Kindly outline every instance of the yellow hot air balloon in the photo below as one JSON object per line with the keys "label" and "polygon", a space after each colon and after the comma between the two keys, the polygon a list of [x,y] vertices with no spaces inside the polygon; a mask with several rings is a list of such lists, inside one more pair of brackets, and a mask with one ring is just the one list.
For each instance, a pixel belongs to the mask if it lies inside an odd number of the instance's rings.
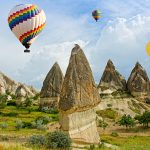
{"label": "yellow hot air balloon", "polygon": [[150,55],[150,42],[148,42],[146,46],[146,50],[149,57]]}

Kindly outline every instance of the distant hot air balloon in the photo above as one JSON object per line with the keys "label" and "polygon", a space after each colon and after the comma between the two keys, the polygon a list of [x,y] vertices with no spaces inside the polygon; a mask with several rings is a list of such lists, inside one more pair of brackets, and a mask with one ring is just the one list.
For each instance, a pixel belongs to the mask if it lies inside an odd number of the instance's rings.
{"label": "distant hot air balloon", "polygon": [[11,30],[19,40],[22,44],[22,45],[26,47],[26,51],[25,49],[24,52],[30,52],[30,50],[28,50],[30,46],[37,37],[41,31],[42,31],[45,26],[46,22],[46,17],[44,12],[41,8],[40,10],[37,5],[29,4],[19,4],[21,5],[16,5],[10,12],[8,18],[8,23]]}
{"label": "distant hot air balloon", "polygon": [[100,19],[101,15],[101,14],[100,10],[94,10],[92,13],[93,18],[97,21]]}
{"label": "distant hot air balloon", "polygon": [[150,55],[150,42],[148,42],[146,46],[146,50],[149,57]]}

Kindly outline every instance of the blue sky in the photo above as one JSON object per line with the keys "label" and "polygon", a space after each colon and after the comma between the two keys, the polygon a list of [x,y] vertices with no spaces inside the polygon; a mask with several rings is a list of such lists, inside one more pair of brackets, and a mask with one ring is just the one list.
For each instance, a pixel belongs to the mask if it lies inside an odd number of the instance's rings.
{"label": "blue sky", "polygon": [[[150,0],[77,0],[6,0],[2,0],[0,7],[1,13],[0,21],[1,25],[0,32],[0,70],[15,80],[32,85],[40,89],[42,85],[43,80],[56,60],[60,65],[64,74],[65,74],[69,59],[71,50],[76,42],[83,48],[83,49],[90,63],[94,76],[96,82],[98,83],[102,74],[108,59],[112,59],[116,67],[119,71],[127,79],[136,62],[139,61],[150,76],[150,59],[147,55],[145,49],[146,43],[150,41]],[[47,24],[45,29],[33,44],[30,49],[32,50],[30,54],[24,54],[23,52],[24,48],[10,31],[7,21],[8,14],[12,7],[22,3],[32,3],[36,4],[45,11],[47,19]],[[95,9],[100,9],[102,13],[102,18],[96,23],[91,16],[91,12]]]}

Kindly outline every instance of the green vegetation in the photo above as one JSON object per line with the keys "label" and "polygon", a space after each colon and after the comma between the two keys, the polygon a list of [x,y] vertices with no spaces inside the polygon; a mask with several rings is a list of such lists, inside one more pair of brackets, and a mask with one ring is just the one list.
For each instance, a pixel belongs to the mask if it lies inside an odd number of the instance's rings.
{"label": "green vegetation", "polygon": [[40,147],[45,145],[46,141],[46,140],[45,136],[41,135],[34,135],[30,137],[28,141],[29,144],[35,146],[40,146]]}
{"label": "green vegetation", "polygon": [[116,137],[118,137],[119,136],[117,132],[113,131],[111,134],[111,136]]}
{"label": "green vegetation", "polygon": [[7,95],[0,95],[0,109],[5,108],[7,104]]}
{"label": "green vegetation", "polygon": [[[39,133],[45,134],[45,125],[50,122],[57,122],[58,120],[58,115],[57,113],[53,114],[48,114],[44,112],[41,112],[38,108],[38,106],[31,106],[31,112],[29,113],[27,108],[26,107],[22,107],[18,108],[15,106],[8,106],[4,107],[6,108],[0,109],[0,127],[1,127],[0,131],[1,133],[1,130],[4,135],[11,134],[12,136],[15,135],[32,135],[34,131],[35,134],[41,134]],[[19,123],[16,123],[17,120],[21,120],[22,124],[20,130],[15,130],[19,127]],[[5,122],[7,125],[7,129],[6,127],[4,131],[4,128],[2,127]],[[38,121],[38,120],[42,120],[43,121]]]}
{"label": "green vegetation", "polygon": [[109,143],[115,145],[119,147],[119,149],[124,150],[149,150],[150,148],[150,137],[135,136],[125,137],[118,137],[108,136],[106,135],[101,137],[103,142]]}
{"label": "green vegetation", "polygon": [[98,111],[96,113],[103,118],[107,118],[115,120],[117,117],[118,119],[118,113],[112,109],[110,108],[107,109]]}
{"label": "green vegetation", "polygon": [[141,115],[139,115],[135,116],[135,119],[138,120],[139,123],[143,125],[143,126],[148,128],[149,127],[150,119],[150,112],[146,111]]}
{"label": "green vegetation", "polygon": [[56,132],[48,133],[46,137],[47,137],[47,145],[46,143],[47,147],[48,148],[57,149],[58,148],[62,148],[66,149],[70,148],[71,144],[71,140],[69,136],[67,136],[69,135],[60,131],[54,131]]}
{"label": "green vegetation", "polygon": [[135,126],[135,122],[133,118],[129,115],[125,115],[127,114],[123,115],[119,121],[118,122],[120,126],[125,126],[126,128],[127,129]]}
{"label": "green vegetation", "polygon": [[104,131],[108,125],[108,123],[104,121],[104,118],[103,120],[99,120],[98,125],[98,126],[103,128]]}

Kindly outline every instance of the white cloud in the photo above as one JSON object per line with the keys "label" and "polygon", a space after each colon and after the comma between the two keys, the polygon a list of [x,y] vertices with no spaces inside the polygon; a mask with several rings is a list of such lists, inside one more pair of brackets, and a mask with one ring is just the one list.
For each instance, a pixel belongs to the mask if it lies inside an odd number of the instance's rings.
{"label": "white cloud", "polygon": [[17,78],[21,81],[26,81],[26,83],[33,85],[34,85],[39,88],[41,87],[43,81],[53,64],[57,61],[59,64],[64,74],[66,70],[68,65],[69,59],[71,53],[71,49],[75,46],[73,45],[77,43],[81,46],[81,48],[85,47],[88,43],[81,40],[77,40],[77,41],[59,43],[57,44],[47,45],[43,47],[40,48],[42,49],[34,53],[30,61],[26,64],[24,68],[21,68],[18,72],[18,76]]}
{"label": "white cloud", "polygon": [[116,66],[123,75],[124,75],[127,79],[129,75],[131,70],[136,62],[137,61],[139,61],[148,72],[149,74],[148,61],[144,61],[148,59],[145,48],[146,44],[146,43],[150,41],[150,25],[149,27],[150,21],[150,17],[143,16],[139,15],[136,16],[128,19],[122,18],[118,18],[113,21],[108,22],[107,26],[105,26],[105,28],[102,32],[98,41],[92,57],[95,58],[91,60],[92,64],[96,64],[95,65],[94,73],[97,81],[98,76],[102,75],[105,66],[107,61],[109,58],[113,60]]}

